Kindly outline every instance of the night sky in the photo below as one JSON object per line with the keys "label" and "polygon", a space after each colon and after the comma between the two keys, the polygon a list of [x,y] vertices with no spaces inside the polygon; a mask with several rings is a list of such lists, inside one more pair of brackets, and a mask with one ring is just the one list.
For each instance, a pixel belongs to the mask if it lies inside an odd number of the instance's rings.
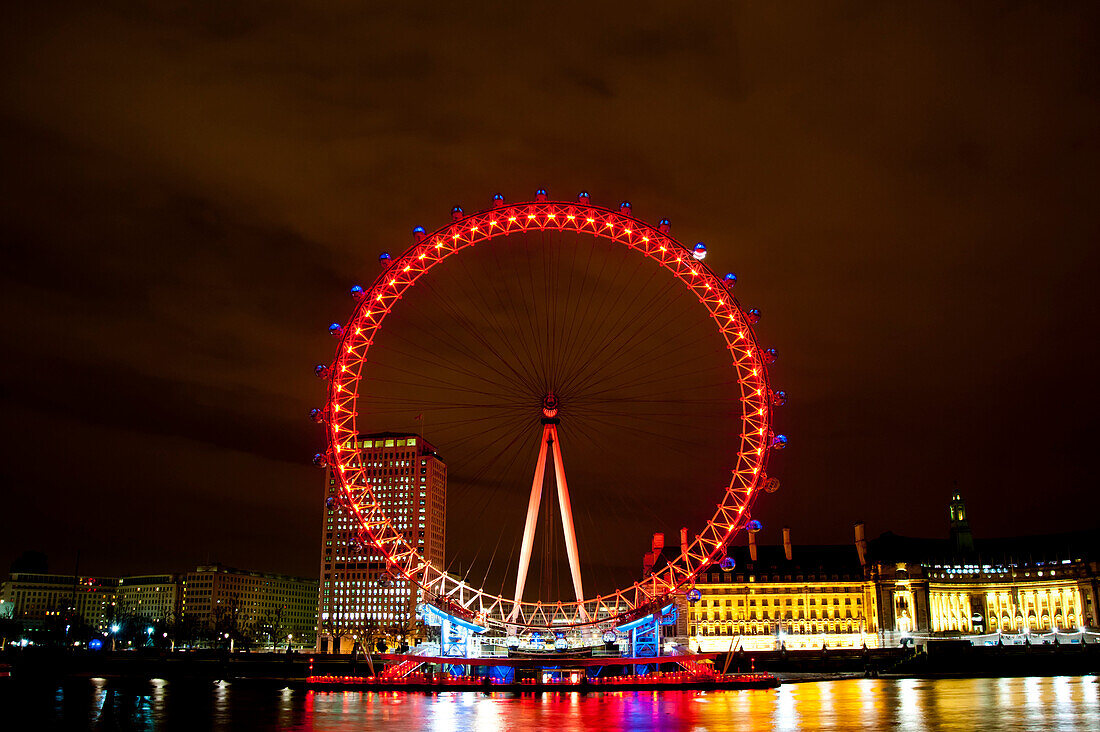
{"label": "night sky", "polygon": [[[865,520],[869,532],[944,536],[949,493],[964,493],[977,537],[1093,528],[1100,504],[1093,463],[1097,433],[1097,172],[1100,168],[1100,10],[1087,3],[733,4],[449,4],[417,10],[391,4],[104,2],[19,4],[0,29],[0,195],[3,454],[0,463],[0,562],[33,548],[49,554],[51,571],[70,572],[78,549],[84,573],[178,572],[204,560],[315,577],[318,565],[322,478],[309,461],[322,437],[306,414],[324,398],[311,367],[333,355],[326,325],[350,314],[349,286],[374,280],[379,251],[403,251],[414,225],[442,226],[454,205],[482,209],[495,191],[520,201],[542,186],[566,201],[586,189],[601,206],[629,200],[640,219],[670,218],[682,242],[707,241],[713,270],[738,273],[740,302],[765,313],[756,335],[781,353],[771,377],[792,397],[776,422],[792,443],[772,464],[784,488],[757,504],[766,543],[791,525],[796,543],[851,542],[853,522]],[[685,494],[665,475],[672,461],[622,424],[592,439],[615,441],[622,465],[650,453],[657,465],[645,490],[611,480],[586,493],[584,477],[605,469],[598,452],[563,444],[576,503],[598,495],[578,529],[594,573],[638,569],[651,532],[695,520],[713,487]],[[461,564],[479,561],[485,540],[453,545],[510,512],[508,494],[524,503],[535,455],[520,455],[517,482],[500,494],[453,442],[477,430],[433,436],[430,414],[424,426],[463,483],[453,491],[449,549]],[[437,296],[471,303],[471,280],[439,278]],[[727,458],[701,449],[688,475],[720,473]],[[706,413],[690,424],[719,445],[723,419]],[[686,428],[665,421],[647,439],[676,444]],[[372,427],[413,430],[411,407]],[[654,369],[681,369],[687,384],[696,366],[654,358]]]}

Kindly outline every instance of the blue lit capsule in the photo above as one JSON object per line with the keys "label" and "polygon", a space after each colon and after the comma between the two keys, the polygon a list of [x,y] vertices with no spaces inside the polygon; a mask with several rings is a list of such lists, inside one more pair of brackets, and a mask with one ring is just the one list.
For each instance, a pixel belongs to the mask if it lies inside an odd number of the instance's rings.
{"label": "blue lit capsule", "polygon": [[746,319],[750,325],[756,325],[760,320],[762,315],[760,309],[754,308],[746,312]]}
{"label": "blue lit capsule", "polygon": [[328,329],[329,334],[335,337],[340,337],[343,333],[343,326],[338,323],[331,323]]}
{"label": "blue lit capsule", "polygon": [[543,189],[537,189],[535,196],[536,201],[546,201],[548,196],[547,190]]}
{"label": "blue lit capsule", "polygon": [[778,357],[777,350],[774,348],[768,348],[762,352],[762,358],[765,364],[768,365],[774,364]]}
{"label": "blue lit capsule", "polygon": [[366,297],[366,293],[363,288],[359,285],[354,285],[350,290],[350,294],[356,301],[361,300]]}
{"label": "blue lit capsule", "polygon": [[707,248],[704,242],[698,242],[693,249],[693,256],[695,260],[701,261],[705,259],[707,252]]}
{"label": "blue lit capsule", "polygon": [[325,505],[326,509],[331,510],[337,505],[336,496],[328,496],[325,501]]}
{"label": "blue lit capsule", "polygon": [[688,601],[693,603],[698,601],[701,599],[702,595],[701,591],[697,588],[693,588],[686,593],[686,597]]}
{"label": "blue lit capsule", "polygon": [[608,630],[603,632],[602,638],[605,644],[611,644],[616,642],[617,638],[616,634],[613,630]]}
{"label": "blue lit capsule", "polygon": [[451,210],[452,220],[455,221],[460,220],[464,215],[462,207],[456,206]]}
{"label": "blue lit capsule", "polygon": [[732,273],[727,273],[724,277],[725,285],[727,289],[731,289],[735,286],[737,282],[737,278],[736,274]]}
{"label": "blue lit capsule", "polygon": [[721,560],[720,565],[721,569],[727,572],[731,571],[736,568],[736,563],[733,557],[727,556]]}
{"label": "blue lit capsule", "polygon": [[319,378],[324,379],[328,378],[330,371],[330,367],[326,364],[316,364],[314,370],[315,376]]}
{"label": "blue lit capsule", "polygon": [[310,418],[316,423],[323,423],[325,420],[325,413],[323,409],[318,408],[314,408],[310,410]]}
{"label": "blue lit capsule", "polygon": [[426,237],[426,231],[424,227],[418,225],[413,228],[413,233],[414,241],[418,243],[423,241]]}
{"label": "blue lit capsule", "polygon": [[554,646],[555,650],[562,651],[568,649],[568,641],[564,638],[557,638],[554,642]]}
{"label": "blue lit capsule", "polygon": [[581,191],[577,196],[579,203],[586,204],[590,203],[590,194],[586,191]]}
{"label": "blue lit capsule", "polygon": [[380,266],[384,269],[388,269],[392,262],[391,255],[387,252],[381,252],[378,258]]}
{"label": "blue lit capsule", "polygon": [[771,402],[773,406],[781,407],[787,403],[787,396],[786,392],[782,390],[773,391],[771,395]]}
{"label": "blue lit capsule", "polygon": [[752,533],[757,533],[762,530],[762,523],[758,520],[754,519],[749,521],[745,528]]}
{"label": "blue lit capsule", "polygon": [[328,463],[327,457],[323,453],[318,453],[313,456],[312,461],[314,465],[320,468],[327,467]]}
{"label": "blue lit capsule", "polygon": [[788,437],[782,434],[777,434],[772,438],[771,447],[776,450],[781,450],[786,448],[788,444]]}
{"label": "blue lit capsule", "polygon": [[492,196],[492,208],[498,208],[503,206],[505,202],[504,195],[497,193]]}
{"label": "blue lit capsule", "polygon": [[669,219],[665,218],[660,220],[658,224],[658,231],[665,234],[669,233],[671,227],[671,223]]}
{"label": "blue lit capsule", "polygon": [[631,204],[627,201],[620,202],[619,209],[620,213],[626,215],[630,215],[632,210]]}

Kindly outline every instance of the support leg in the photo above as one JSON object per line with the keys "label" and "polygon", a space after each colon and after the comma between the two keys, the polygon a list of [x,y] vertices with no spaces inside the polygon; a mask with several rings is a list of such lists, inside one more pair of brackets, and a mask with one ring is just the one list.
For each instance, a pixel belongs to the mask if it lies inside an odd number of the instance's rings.
{"label": "support leg", "polygon": [[551,439],[553,425],[544,425],[544,430],[532,485],[523,537],[515,590],[515,604],[508,619],[515,620],[518,615],[530,562],[535,532],[541,500],[541,495],[543,486],[548,443]]}
{"label": "support leg", "polygon": [[[555,473],[559,503],[565,537],[565,541],[572,579],[578,603],[583,603],[584,598],[580,568],[578,547],[576,538],[572,511],[564,469],[564,465],[555,425],[549,423],[546,427],[553,452]],[[582,604],[580,610],[583,620],[587,617]]]}

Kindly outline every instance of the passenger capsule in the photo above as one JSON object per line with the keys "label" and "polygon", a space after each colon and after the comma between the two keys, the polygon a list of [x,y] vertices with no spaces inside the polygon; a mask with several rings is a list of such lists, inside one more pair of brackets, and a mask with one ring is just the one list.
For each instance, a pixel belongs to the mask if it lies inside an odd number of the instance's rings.
{"label": "passenger capsule", "polygon": [[384,269],[383,270],[387,269],[391,266],[392,262],[391,255],[387,252],[382,252],[378,257],[380,266]]}
{"label": "passenger capsule", "polygon": [[418,225],[413,228],[413,233],[414,241],[418,243],[422,242],[426,237],[426,231],[424,227]]}
{"label": "passenger capsule", "polygon": [[464,215],[462,207],[456,206],[452,210],[451,214],[453,221],[457,221],[463,218]]}
{"label": "passenger capsule", "polygon": [[328,460],[325,455],[321,453],[316,453],[313,457],[312,461],[314,465],[320,468],[324,468],[328,466]]}
{"label": "passenger capsule", "polygon": [[775,450],[782,450],[786,448],[788,444],[788,437],[782,434],[777,434],[772,438],[771,447]]}
{"label": "passenger capsule", "polygon": [[492,205],[493,209],[502,207],[505,203],[504,195],[497,193],[492,196]]}
{"label": "passenger capsule", "polygon": [[538,189],[535,194],[535,201],[546,201],[548,196],[546,189]]}
{"label": "passenger capsule", "polygon": [[762,352],[762,359],[766,365],[770,365],[775,363],[778,357],[777,350],[774,348],[768,348]]}
{"label": "passenger capsule", "polygon": [[564,638],[557,638],[554,642],[554,646],[555,650],[562,651],[568,649],[568,641]]}
{"label": "passenger capsule", "polygon": [[612,644],[616,642],[617,638],[616,633],[611,630],[607,630],[603,632],[602,638],[605,644]]}
{"label": "passenger capsule", "polygon": [[520,639],[514,635],[510,635],[506,637],[505,643],[506,647],[511,648],[518,648],[520,644]]}
{"label": "passenger capsule", "polygon": [[626,201],[620,202],[619,209],[620,213],[626,215],[631,215],[632,209],[630,202]]}
{"label": "passenger capsule", "polygon": [[758,308],[753,308],[746,312],[746,319],[750,325],[755,325],[760,322],[761,316],[761,312]]}
{"label": "passenger capsule", "polygon": [[343,326],[338,323],[332,323],[328,328],[329,334],[334,337],[340,337],[343,333]]}
{"label": "passenger capsule", "polygon": [[590,203],[590,194],[586,191],[581,191],[577,197],[579,202],[586,205]]}
{"label": "passenger capsule", "polygon": [[698,242],[693,249],[693,256],[697,261],[701,261],[705,259],[707,252],[707,248],[704,242]]}
{"label": "passenger capsule", "polygon": [[726,288],[732,290],[737,282],[737,278],[736,274],[732,273],[727,273],[724,277],[724,281]]}
{"label": "passenger capsule", "polygon": [[328,496],[325,501],[325,506],[327,510],[332,510],[336,507],[337,503],[335,496]]}
{"label": "passenger capsule", "polygon": [[781,485],[779,479],[773,477],[769,477],[764,482],[762,487],[765,492],[770,494],[776,492]]}
{"label": "passenger capsule", "polygon": [[772,391],[771,400],[772,405],[779,407],[784,406],[787,402],[787,396],[786,392],[782,390]]}
{"label": "passenger capsule", "polygon": [[366,297],[366,293],[363,288],[359,285],[354,285],[350,290],[350,294],[354,299],[358,301],[363,299]]}
{"label": "passenger capsule", "polygon": [[736,563],[733,557],[727,555],[727,556],[722,559],[720,563],[721,570],[728,572],[734,570],[736,566]]}
{"label": "passenger capsule", "polygon": [[669,219],[665,218],[660,220],[658,224],[658,230],[660,233],[667,234],[669,233],[671,227],[671,223]]}
{"label": "passenger capsule", "polygon": [[748,522],[746,526],[747,530],[752,533],[757,533],[762,530],[762,524],[759,520],[753,519]]}
{"label": "passenger capsule", "polygon": [[701,591],[696,588],[692,588],[686,593],[686,597],[688,601],[693,603],[698,601],[701,599],[702,595]]}
{"label": "passenger capsule", "polygon": [[310,410],[310,418],[316,423],[323,423],[325,420],[325,413],[323,409],[318,408],[314,408]]}
{"label": "passenger capsule", "polygon": [[321,379],[325,379],[329,377],[330,373],[330,367],[326,364],[316,364],[314,370],[315,376]]}

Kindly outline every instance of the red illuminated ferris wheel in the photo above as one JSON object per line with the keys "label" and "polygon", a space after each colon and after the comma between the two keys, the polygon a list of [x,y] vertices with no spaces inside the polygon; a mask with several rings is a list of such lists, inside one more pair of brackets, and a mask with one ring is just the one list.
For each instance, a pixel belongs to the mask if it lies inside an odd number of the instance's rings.
{"label": "red illuminated ferris wheel", "polygon": [[[759,523],[751,518],[751,508],[760,491],[773,492],[780,483],[766,474],[769,452],[786,447],[787,437],[772,432],[772,411],[786,401],[785,393],[770,388],[767,367],[775,360],[775,349],[761,349],[752,330],[760,312],[742,309],[733,294],[736,276],[717,277],[704,263],[706,246],[686,247],[671,236],[667,219],[654,226],[635,218],[627,202],[615,210],[593,205],[585,192],[572,202],[551,201],[541,189],[533,201],[508,204],[500,194],[493,197],[491,208],[470,215],[455,207],[451,223],[430,233],[417,226],[413,245],[397,258],[386,257],[386,267],[370,287],[351,290],[357,303],[348,323],[329,326],[339,343],[334,361],[316,370],[328,383],[328,402],[313,415],[326,426],[327,451],[314,457],[317,464],[330,467],[339,487],[340,503],[358,529],[358,541],[383,558],[391,575],[417,584],[429,601],[487,625],[512,628],[547,629],[608,624],[651,611],[675,592],[694,594],[695,577],[712,566],[733,568],[725,550],[741,529],[759,530]],[[733,429],[739,436],[735,454],[729,455],[730,477],[718,496],[713,516],[669,561],[638,582],[601,594],[585,595],[563,455],[558,440],[570,427],[559,412],[559,395],[552,386],[539,395],[536,418],[542,429],[519,555],[514,594],[488,592],[476,583],[425,561],[377,494],[356,442],[362,425],[368,358],[385,321],[415,285],[429,283],[435,267],[483,242],[522,239],[530,246],[553,246],[536,238],[541,232],[565,232],[595,244],[601,242],[641,256],[650,266],[698,303],[699,315],[719,336],[727,353],[726,370],[736,384],[739,415]],[[554,475],[573,594],[572,598],[534,601],[523,599],[546,471]]]}

